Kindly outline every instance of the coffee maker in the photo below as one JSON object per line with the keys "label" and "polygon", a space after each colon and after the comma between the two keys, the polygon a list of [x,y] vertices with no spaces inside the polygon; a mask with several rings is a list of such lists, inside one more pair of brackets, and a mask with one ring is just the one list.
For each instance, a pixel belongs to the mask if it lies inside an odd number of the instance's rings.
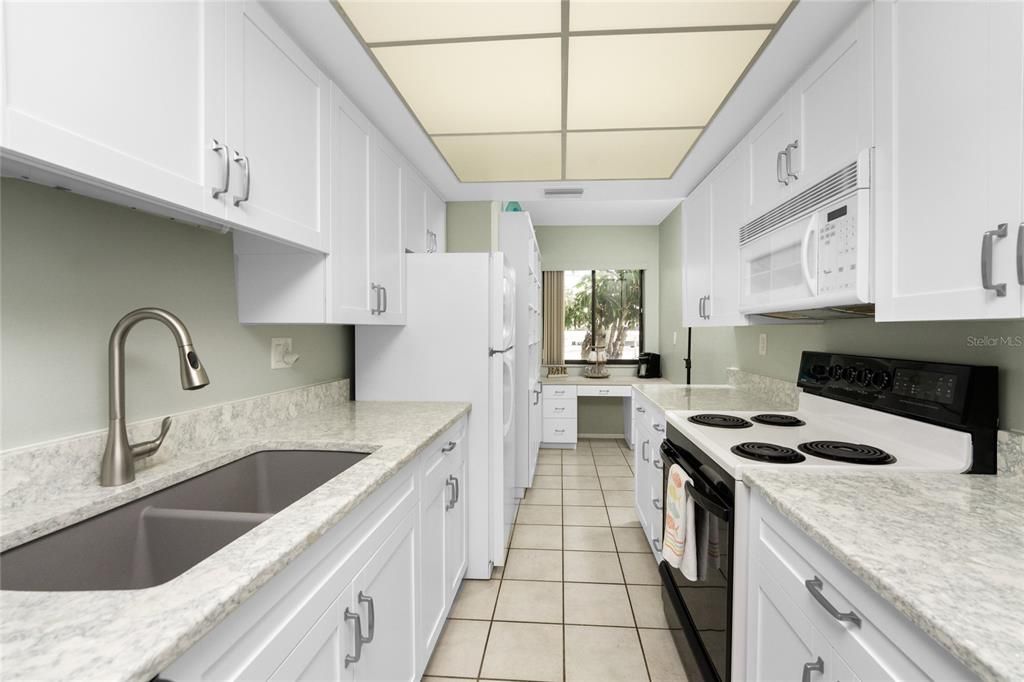
{"label": "coffee maker", "polygon": [[661,378],[660,359],[660,355],[656,353],[640,353],[638,358],[637,375],[640,378]]}

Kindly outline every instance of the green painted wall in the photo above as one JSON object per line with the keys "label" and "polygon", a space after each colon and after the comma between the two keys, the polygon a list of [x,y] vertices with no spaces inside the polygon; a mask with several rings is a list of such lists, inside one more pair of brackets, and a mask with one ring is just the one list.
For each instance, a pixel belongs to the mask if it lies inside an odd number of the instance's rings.
{"label": "green painted wall", "polygon": [[[812,325],[761,325],[732,328],[698,328],[693,331],[693,383],[717,383],[725,380],[725,367],[735,366],[747,371],[792,381],[796,376],[801,350],[818,350],[976,364],[990,364],[1000,366],[1000,408],[1003,427],[1024,431],[1024,346],[1011,344],[986,345],[984,339],[1024,337],[1024,321],[976,321],[879,323],[872,320],[838,320]],[[662,364],[666,377],[675,382],[684,382],[685,329],[681,325],[681,244],[682,222],[681,211],[678,207],[660,225],[660,246],[662,281],[661,330]],[[766,356],[758,355],[758,339],[763,332],[767,338]],[[672,344],[672,332],[677,332],[677,344]]]}
{"label": "green painted wall", "polygon": [[[659,246],[660,229],[656,226],[535,226],[544,270],[635,269],[645,270],[645,350],[657,353],[661,342],[659,325],[660,291],[663,276],[660,271]],[[578,403],[578,433],[622,437],[624,421],[622,401],[608,398],[581,398]],[[634,367],[611,370],[616,372],[633,373]]]}
{"label": "green painted wall", "polygon": [[477,201],[475,202],[447,202],[446,235],[446,251],[451,252],[490,252],[498,242],[498,221],[499,201]]}
{"label": "green painted wall", "polygon": [[[242,326],[237,322],[232,237],[19,180],[4,179],[0,185],[0,423],[0,447],[8,448],[107,427],[107,342],[114,323],[129,310],[144,306],[163,306],[183,318],[212,379],[209,387],[193,392],[181,391],[173,339],[159,323],[145,321],[133,330],[127,341],[127,413],[130,420],[153,417],[298,386],[353,376],[353,328],[336,326]],[[269,369],[270,337],[290,336],[301,359],[292,370]]]}

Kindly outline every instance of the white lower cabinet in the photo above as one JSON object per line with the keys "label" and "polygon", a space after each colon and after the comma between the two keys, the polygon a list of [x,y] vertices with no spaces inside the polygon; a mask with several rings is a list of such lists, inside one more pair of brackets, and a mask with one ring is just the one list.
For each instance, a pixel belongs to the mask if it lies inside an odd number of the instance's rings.
{"label": "white lower cabinet", "polygon": [[663,412],[634,390],[632,401],[634,413],[633,422],[635,462],[635,505],[642,528],[656,558],[660,559],[663,525],[664,506],[663,491],[664,486],[663,465],[660,449],[665,437],[665,416]]}
{"label": "white lower cabinet", "polygon": [[[307,549],[163,672],[161,678],[178,682],[193,680],[367,680],[385,682],[420,679],[466,568],[466,516],[461,500],[466,461],[460,446],[467,421],[462,420]],[[438,477],[443,474],[440,499],[434,494]]]}
{"label": "white lower cabinet", "polygon": [[968,680],[977,678],[952,656],[766,502],[759,493],[751,493],[746,624],[746,679],[771,681],[801,679],[805,682],[871,680]]}

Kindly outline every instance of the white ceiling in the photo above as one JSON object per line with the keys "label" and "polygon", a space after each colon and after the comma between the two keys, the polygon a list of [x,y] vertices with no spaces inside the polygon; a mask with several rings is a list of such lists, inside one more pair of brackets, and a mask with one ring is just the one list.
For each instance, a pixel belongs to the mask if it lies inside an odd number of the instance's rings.
{"label": "white ceiling", "polygon": [[529,212],[534,225],[563,226],[647,225],[658,225],[679,203],[678,199],[591,201],[579,199],[542,199],[542,200],[520,202],[523,209]]}
{"label": "white ceiling", "polygon": [[[425,132],[329,0],[269,0],[263,4],[288,33],[295,37],[319,66],[323,69],[420,171],[441,196],[449,201],[496,200],[517,200],[530,204],[536,215],[536,201],[543,201],[545,188],[569,187],[585,189],[586,202],[569,202],[580,212],[584,203],[611,201],[627,207],[629,201],[652,200],[678,200],[686,196],[743,136],[835,35],[845,27],[867,0],[801,0],[788,17],[671,178],[660,180],[613,180],[494,182],[460,183]],[[598,10],[603,6],[597,1],[593,18],[594,26],[622,21],[620,17],[600,17]],[[616,220],[617,224],[640,224],[642,208],[634,203],[637,219]],[[637,0],[637,12],[649,2]]]}

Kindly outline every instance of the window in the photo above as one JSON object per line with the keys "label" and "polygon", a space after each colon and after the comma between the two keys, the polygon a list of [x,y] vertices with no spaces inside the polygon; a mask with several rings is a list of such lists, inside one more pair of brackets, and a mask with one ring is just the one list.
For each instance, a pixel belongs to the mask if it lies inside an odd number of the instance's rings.
{"label": "window", "polygon": [[604,345],[609,364],[634,364],[643,348],[643,270],[591,270],[591,271],[564,271],[565,316],[564,321],[564,361],[569,364],[586,362],[592,349]]}

